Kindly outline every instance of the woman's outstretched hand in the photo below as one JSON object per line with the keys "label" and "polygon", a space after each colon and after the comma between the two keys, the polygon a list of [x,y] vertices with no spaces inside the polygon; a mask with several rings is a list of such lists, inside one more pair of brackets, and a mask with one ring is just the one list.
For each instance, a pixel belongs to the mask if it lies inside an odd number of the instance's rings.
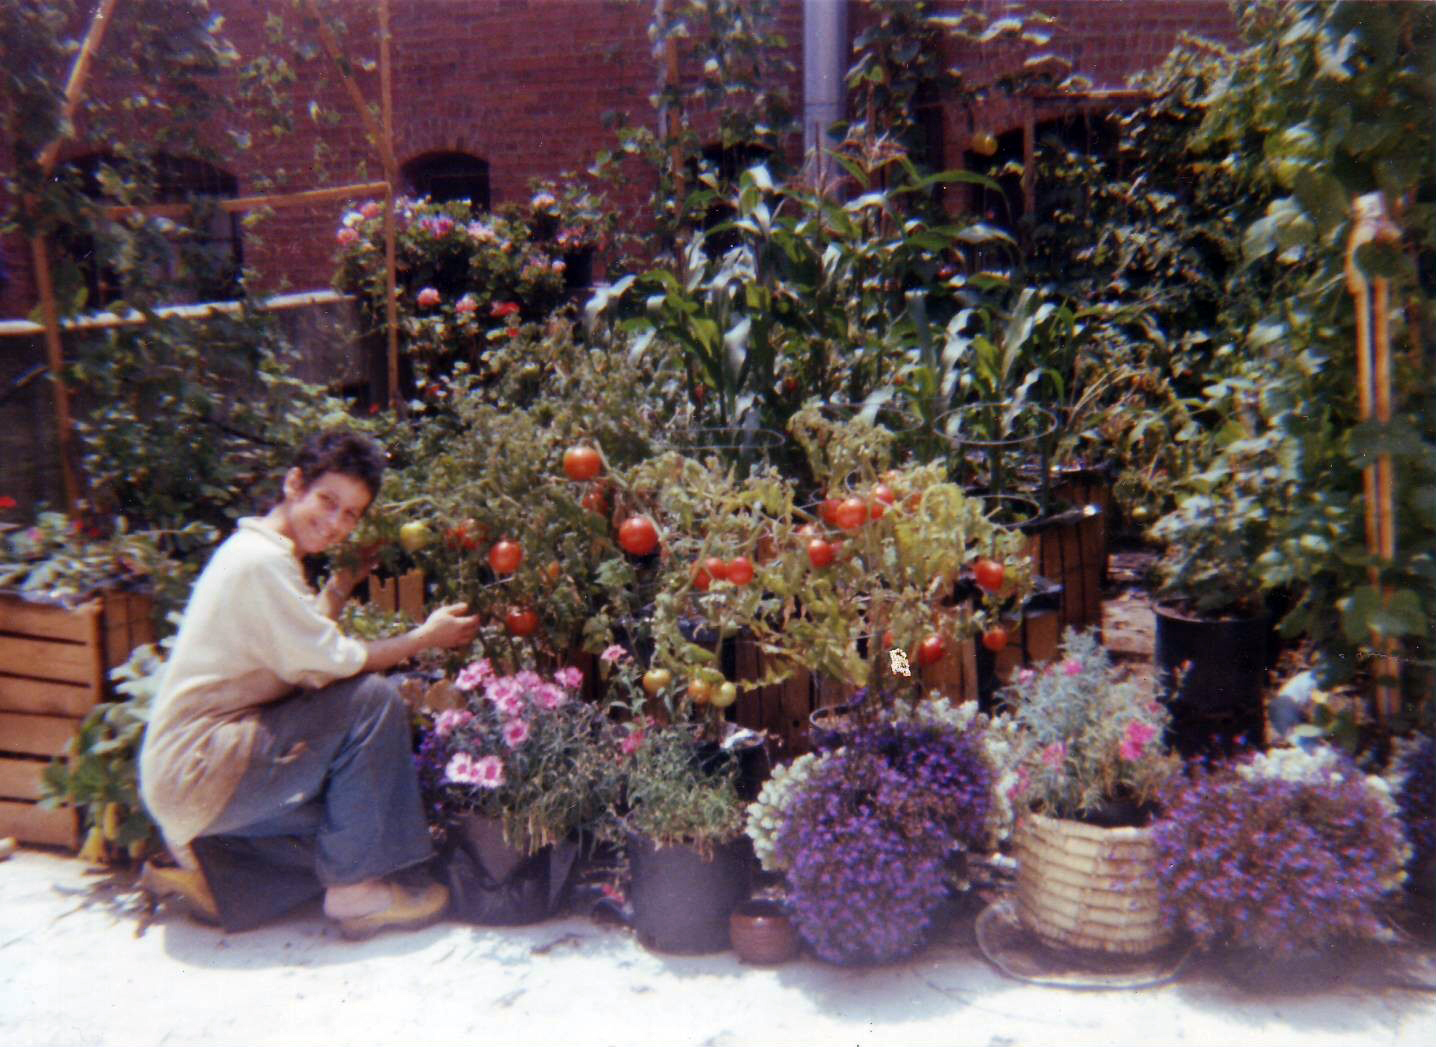
{"label": "woman's outstretched hand", "polygon": [[463,614],[467,609],[467,603],[457,603],[439,607],[432,612],[420,629],[426,641],[426,646],[446,648],[467,645],[473,641],[480,626],[479,616]]}

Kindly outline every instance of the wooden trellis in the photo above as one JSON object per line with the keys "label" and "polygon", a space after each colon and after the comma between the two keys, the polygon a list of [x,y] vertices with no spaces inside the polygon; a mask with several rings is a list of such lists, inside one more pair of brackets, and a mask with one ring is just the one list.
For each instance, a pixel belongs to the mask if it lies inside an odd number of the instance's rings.
{"label": "wooden trellis", "polygon": [[[255,209],[303,206],[326,201],[383,193],[386,271],[387,368],[390,403],[397,411],[402,409],[398,383],[398,337],[395,260],[396,248],[394,201],[398,172],[392,148],[392,117],[389,0],[378,0],[380,57],[381,120],[376,124],[361,92],[346,67],[338,40],[320,15],[314,0],[306,0],[306,7],[318,26],[319,36],[381,157],[385,180],[314,190],[222,200],[218,206],[231,214]],[[140,314],[104,314],[79,321],[61,321],[55,298],[47,236],[38,232],[29,240],[42,321],[37,330],[43,333],[52,386],[61,470],[67,506],[73,513],[80,499],[80,482],[74,466],[70,396],[63,375],[62,329],[92,329],[144,322]],[[119,0],[100,0],[67,80],[60,126],[73,128],[75,115],[83,98],[90,68]],[[189,212],[184,204],[107,207],[103,213],[111,220],[137,214],[149,217],[181,217]],[[66,137],[63,131],[40,149],[37,159],[43,179],[51,176]],[[0,336],[37,334],[36,325],[20,320],[0,324]],[[239,308],[215,303],[199,313]],[[173,312],[194,307],[173,307],[159,312]],[[32,209],[38,204],[32,196],[25,204]],[[287,296],[283,304],[293,304],[293,296]]]}

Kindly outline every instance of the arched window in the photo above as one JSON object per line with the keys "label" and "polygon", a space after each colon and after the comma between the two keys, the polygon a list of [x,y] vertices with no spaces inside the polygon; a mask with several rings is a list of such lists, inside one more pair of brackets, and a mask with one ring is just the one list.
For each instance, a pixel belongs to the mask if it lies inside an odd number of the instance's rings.
{"label": "arched window", "polygon": [[401,174],[409,193],[417,197],[428,197],[436,202],[467,200],[475,211],[488,211],[491,205],[489,177],[489,164],[480,158],[461,152],[431,152],[415,158],[402,165]]}
{"label": "arched window", "polygon": [[[157,203],[195,204],[204,218],[199,226],[180,221],[178,231],[165,237],[169,248],[149,261],[161,269],[160,276],[172,286],[172,300],[219,300],[243,296],[242,216],[212,206],[219,200],[238,196],[237,177],[202,160],[156,153],[143,162],[129,161],[107,153],[91,153],[72,159],[69,164],[83,179],[87,194],[98,200],[117,200],[111,180],[140,183],[152,191],[140,194]],[[93,237],[80,235],[68,238],[64,245],[78,261],[89,291],[89,304],[94,307],[105,306],[123,295],[123,281],[119,273],[98,254]]]}

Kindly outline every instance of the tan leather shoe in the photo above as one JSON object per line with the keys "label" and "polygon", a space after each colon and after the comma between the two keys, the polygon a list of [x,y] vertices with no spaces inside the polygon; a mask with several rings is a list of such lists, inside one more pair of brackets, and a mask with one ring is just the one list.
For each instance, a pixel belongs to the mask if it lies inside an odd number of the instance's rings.
{"label": "tan leather shoe", "polygon": [[161,867],[148,862],[143,866],[139,879],[139,887],[155,899],[175,898],[190,916],[199,922],[211,925],[219,925],[220,921],[217,905],[201,870],[191,870],[178,867]]}
{"label": "tan leather shoe", "polygon": [[411,888],[387,883],[391,901],[387,906],[375,912],[361,916],[336,919],[340,933],[347,939],[364,940],[386,930],[416,930],[428,926],[441,918],[448,908],[449,894],[447,888],[439,884],[431,884],[421,887]]}

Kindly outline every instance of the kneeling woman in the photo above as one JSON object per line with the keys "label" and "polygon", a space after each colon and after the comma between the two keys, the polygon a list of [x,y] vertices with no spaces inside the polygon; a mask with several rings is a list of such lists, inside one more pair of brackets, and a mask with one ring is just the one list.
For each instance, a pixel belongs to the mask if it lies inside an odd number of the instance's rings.
{"label": "kneeling woman", "polygon": [[378,491],[386,459],[377,444],[345,429],[311,436],[283,480],[283,500],[263,517],[246,518],[216,551],[194,586],[164,676],[140,757],[141,796],[180,863],[180,869],[148,867],[143,882],[155,894],[179,894],[195,914],[235,931],[257,926],[322,893],[324,911],[347,937],[366,937],[385,928],[420,927],[440,917],[448,903],[445,889],[419,874],[432,852],[412,758],[409,714],[394,685],[379,674],[425,649],[467,645],[477,633],[478,619],[462,616],[464,605],[442,607],[405,635],[366,643],[343,635],[334,621],[362,573],[337,572],[317,595],[306,583],[299,558],[327,550],[347,538]]}

